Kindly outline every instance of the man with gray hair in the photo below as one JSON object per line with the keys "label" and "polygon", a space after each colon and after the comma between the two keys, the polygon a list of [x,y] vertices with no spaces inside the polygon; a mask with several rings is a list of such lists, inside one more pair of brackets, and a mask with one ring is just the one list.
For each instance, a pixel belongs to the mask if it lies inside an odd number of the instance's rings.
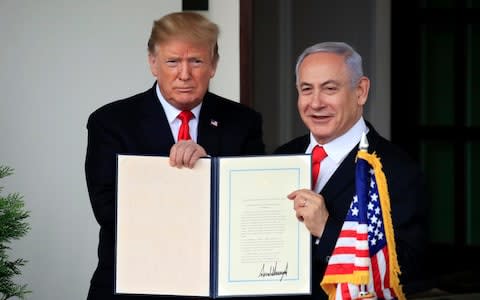
{"label": "man with gray hair", "polygon": [[333,251],[355,191],[355,159],[362,134],[366,132],[369,145],[368,152],[375,152],[381,160],[388,183],[391,203],[391,211],[396,247],[401,273],[400,281],[407,295],[423,289],[423,279],[422,264],[425,253],[427,237],[427,209],[424,194],[424,184],[422,172],[415,162],[400,149],[378,134],[372,125],[363,119],[363,108],[367,100],[370,85],[370,81],[363,73],[361,56],[348,44],[340,42],[324,42],[308,47],[299,57],[296,64],[296,86],[298,93],[297,107],[302,121],[309,130],[308,134],[294,139],[276,149],[276,154],[312,153],[314,164],[317,154],[321,157],[317,163],[320,173],[313,177],[312,188],[294,191],[287,197],[293,201],[296,217],[303,222],[312,235],[312,278],[313,290],[312,299],[322,299],[327,297],[320,286],[329,259]]}

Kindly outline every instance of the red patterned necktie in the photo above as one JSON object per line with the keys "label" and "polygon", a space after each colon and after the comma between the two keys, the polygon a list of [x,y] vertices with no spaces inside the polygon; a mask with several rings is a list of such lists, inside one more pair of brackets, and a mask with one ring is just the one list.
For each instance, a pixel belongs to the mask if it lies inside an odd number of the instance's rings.
{"label": "red patterned necktie", "polygon": [[184,140],[190,140],[191,138],[189,131],[189,122],[193,117],[193,113],[190,111],[182,111],[177,117],[182,121],[179,131],[177,141]]}
{"label": "red patterned necktie", "polygon": [[317,180],[320,170],[320,164],[321,162],[327,155],[323,147],[316,145],[313,150],[312,153],[312,187],[314,188],[316,184]]}

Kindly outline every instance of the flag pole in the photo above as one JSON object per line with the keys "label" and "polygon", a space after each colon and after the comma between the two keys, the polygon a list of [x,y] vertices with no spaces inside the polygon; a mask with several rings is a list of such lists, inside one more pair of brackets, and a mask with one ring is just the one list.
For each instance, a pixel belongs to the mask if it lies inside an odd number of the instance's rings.
{"label": "flag pole", "polygon": [[[357,299],[371,299],[375,298],[374,294],[370,293],[367,289],[367,285],[362,283],[359,287],[359,294]],[[369,145],[367,137],[365,132],[362,132],[361,141],[360,139],[359,147],[359,151],[360,151],[368,153],[368,149]]]}
{"label": "flag pole", "polygon": [[364,132],[363,131],[359,145],[359,150],[365,151],[368,152],[368,149],[369,145],[368,140],[366,136],[366,133]]}

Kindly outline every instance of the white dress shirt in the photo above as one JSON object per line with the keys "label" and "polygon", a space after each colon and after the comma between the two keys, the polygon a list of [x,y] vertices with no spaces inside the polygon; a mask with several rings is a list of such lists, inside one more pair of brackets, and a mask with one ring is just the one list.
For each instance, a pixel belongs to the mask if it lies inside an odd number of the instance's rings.
{"label": "white dress shirt", "polygon": [[327,144],[322,145],[317,142],[310,132],[310,143],[305,152],[306,154],[310,154],[316,145],[323,146],[327,155],[321,163],[320,168],[320,172],[314,190],[315,192],[320,193],[320,192],[333,174],[353,148],[359,143],[363,132],[368,133],[368,128],[364,120],[362,116],[354,126],[341,136],[336,138]]}
{"label": "white dress shirt", "polygon": [[[181,111],[176,108],[169,103],[165,99],[161,93],[157,82],[156,87],[156,93],[164,110],[174,138],[175,142],[177,142],[178,134],[179,129],[181,124],[181,120],[177,118],[177,117]],[[198,130],[198,125],[199,115],[202,104],[202,102],[191,110],[194,116],[189,122],[189,130],[191,138],[193,141],[197,142]]]}

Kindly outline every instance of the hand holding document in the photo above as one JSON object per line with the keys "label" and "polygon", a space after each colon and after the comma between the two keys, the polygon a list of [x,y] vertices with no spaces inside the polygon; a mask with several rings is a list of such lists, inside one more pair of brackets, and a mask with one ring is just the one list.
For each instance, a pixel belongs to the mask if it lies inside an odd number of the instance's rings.
{"label": "hand holding document", "polygon": [[221,297],[248,295],[278,295],[309,294],[311,289],[310,274],[310,234],[296,218],[290,201],[286,197],[291,191],[310,187],[310,155],[299,155],[207,158],[199,160],[193,169],[169,167],[168,157],[118,155],[116,279],[116,292],[126,294],[144,294]]}

